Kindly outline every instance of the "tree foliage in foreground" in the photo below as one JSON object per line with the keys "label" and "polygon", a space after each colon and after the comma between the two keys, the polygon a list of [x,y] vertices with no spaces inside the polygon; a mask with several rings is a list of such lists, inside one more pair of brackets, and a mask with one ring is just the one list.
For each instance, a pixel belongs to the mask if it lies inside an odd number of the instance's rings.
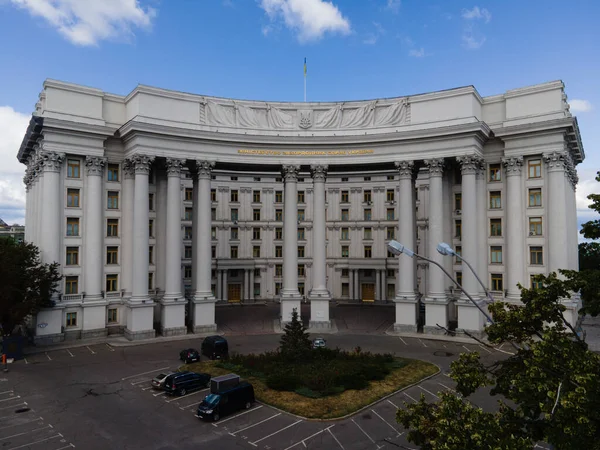
{"label": "tree foliage in foreground", "polygon": [[27,317],[36,313],[42,308],[55,306],[51,295],[56,292],[61,276],[58,270],[58,263],[48,264],[42,264],[40,259],[39,250],[36,246],[30,243],[18,242],[12,238],[0,239],[0,323],[3,335],[10,335],[17,326],[23,324]]}
{"label": "tree foliage in foreground", "polygon": [[[580,288],[581,281],[576,278],[559,279],[554,273],[547,277],[539,276],[543,286],[537,289],[521,288],[523,305],[496,302],[488,306],[495,323],[487,326],[488,340],[497,345],[511,340],[517,346],[507,358],[488,365],[483,363],[478,353],[463,354],[452,363],[450,375],[457,383],[457,395],[448,392],[440,394],[441,400],[436,403],[427,403],[423,398],[417,403],[397,411],[397,421],[409,430],[408,439],[425,450],[532,449],[537,441],[543,441],[564,450],[600,449],[600,356],[589,350],[586,343],[573,333],[562,317],[565,306],[559,301]],[[491,395],[498,396],[499,409],[495,412],[486,412],[471,403],[468,397],[483,387],[491,387]]]}
{"label": "tree foliage in foreground", "polygon": [[284,333],[280,341],[280,350],[282,355],[291,359],[296,359],[300,358],[311,350],[312,346],[309,335],[303,323],[299,317],[298,311],[294,308],[292,312],[291,320],[284,328]]}

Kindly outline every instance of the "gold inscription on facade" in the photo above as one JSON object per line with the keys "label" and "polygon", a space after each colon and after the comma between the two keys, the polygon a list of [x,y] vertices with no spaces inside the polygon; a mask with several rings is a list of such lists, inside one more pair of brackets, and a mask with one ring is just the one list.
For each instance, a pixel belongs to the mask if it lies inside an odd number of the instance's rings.
{"label": "gold inscription on facade", "polygon": [[345,156],[371,154],[374,153],[374,150],[337,150],[293,151],[262,150],[247,149],[238,149],[238,154],[256,155],[265,156]]}

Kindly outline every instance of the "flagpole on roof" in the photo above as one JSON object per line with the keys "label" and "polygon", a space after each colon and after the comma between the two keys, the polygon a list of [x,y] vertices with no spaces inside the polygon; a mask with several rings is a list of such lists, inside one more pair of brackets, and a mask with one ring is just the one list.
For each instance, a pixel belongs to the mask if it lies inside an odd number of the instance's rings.
{"label": "flagpole on roof", "polygon": [[307,100],[306,95],[306,85],[307,71],[307,67],[306,56],[304,59],[304,102],[308,101]]}

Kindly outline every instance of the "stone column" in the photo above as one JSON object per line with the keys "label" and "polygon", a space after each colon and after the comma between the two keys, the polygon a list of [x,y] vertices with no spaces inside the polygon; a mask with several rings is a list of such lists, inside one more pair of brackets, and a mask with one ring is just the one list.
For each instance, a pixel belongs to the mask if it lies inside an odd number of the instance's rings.
{"label": "stone column", "polygon": [[123,161],[122,170],[123,174],[122,189],[122,198],[121,207],[122,205],[121,221],[119,229],[119,235],[121,239],[122,252],[121,261],[121,275],[120,288],[124,289],[126,298],[130,298],[132,294],[133,278],[133,218],[135,165],[131,159],[127,159]]}
{"label": "stone column", "polygon": [[[437,244],[443,241],[443,193],[442,182],[444,163],[444,158],[425,160],[425,164],[429,167],[429,218],[428,222],[429,230],[428,236],[427,257],[443,266],[444,262],[442,255],[436,251]],[[451,283],[440,268],[430,263],[427,295],[424,301],[426,309],[426,321],[424,327],[424,332],[434,334],[441,334],[445,331],[437,327],[437,323],[443,327],[448,327],[448,301],[444,286]]]}
{"label": "stone column", "polygon": [[547,266],[548,272],[558,272],[558,270],[567,268],[569,246],[567,224],[568,217],[566,209],[566,175],[565,171],[568,155],[564,152],[553,152],[542,155],[546,164],[547,180],[546,198],[542,195],[542,204],[546,209],[547,213],[546,228],[548,240],[544,264]]}
{"label": "stone column", "polygon": [[217,271],[217,289],[216,296],[218,300],[222,300],[223,298],[223,283],[222,285],[223,279],[223,272],[220,268]]}
{"label": "stone column", "polygon": [[[383,301],[387,301],[387,269],[383,269],[382,272],[381,279],[382,277],[381,284],[381,289],[382,295],[381,297]],[[385,251],[387,254],[387,249]]]}
{"label": "stone column", "polygon": [[211,231],[212,220],[211,215],[211,176],[215,161],[196,161],[198,185],[198,204],[195,219],[197,226],[193,238],[194,252],[197,256],[194,270],[196,274],[196,289],[194,297],[194,333],[216,331],[215,314],[215,304],[216,300],[212,293],[211,286],[211,263],[212,259],[211,246],[212,242]]}
{"label": "stone column", "polygon": [[[480,167],[481,161],[477,156],[468,156],[456,157],[461,166],[462,178],[462,211],[461,215],[462,227],[462,256],[470,263],[474,270],[478,270],[478,223],[477,219],[479,212],[477,208],[477,185],[476,174]],[[478,332],[483,329],[484,317],[478,309],[469,300],[463,293],[457,303],[458,317],[458,328],[462,330],[470,330]],[[463,261],[462,266],[462,288],[478,302],[480,289],[475,276]]]}
{"label": "stone column", "polygon": [[375,301],[380,301],[381,299],[381,271],[378,269],[376,269],[376,274],[375,293]]}
{"label": "stone column", "polygon": [[254,275],[254,269],[249,270],[249,294],[248,298],[249,298],[251,303],[253,303],[255,299],[254,294],[254,284],[255,280]]}
{"label": "stone column", "polygon": [[241,297],[242,302],[249,298],[248,292],[248,288],[249,274],[247,269],[243,269],[243,276],[242,295],[242,299]]}
{"label": "stone column", "polygon": [[[486,204],[487,200],[487,177],[486,165],[482,158],[476,173],[476,190],[477,226],[477,239],[478,243],[477,258],[477,264],[476,269],[481,280],[487,288],[489,285],[488,260],[488,233],[487,210]],[[486,297],[485,291],[478,285],[482,299]]]}
{"label": "stone column", "polygon": [[520,301],[521,295],[517,283],[524,283],[525,273],[525,256],[524,251],[525,245],[523,221],[524,222],[522,167],[523,163],[523,156],[518,156],[503,159],[506,177],[506,195],[503,201],[506,212],[505,218],[507,223],[506,229],[505,240],[507,247],[505,269],[506,267],[506,277],[504,288],[507,293],[507,299],[513,301]]}
{"label": "stone column", "polygon": [[[398,272],[398,280],[395,299],[394,297],[396,316],[394,330],[398,332],[417,332],[417,324],[418,308],[415,285],[416,260],[405,255],[399,255],[398,260],[399,265]],[[398,194],[399,208],[398,222],[399,226],[398,241],[406,247],[412,250],[416,250],[416,226],[414,192],[415,187],[414,174],[414,161],[400,161],[395,163],[399,174],[399,190]]]}
{"label": "stone column", "polygon": [[354,295],[357,300],[361,301],[361,293],[359,283],[359,269],[355,269],[354,272],[355,272],[354,277]]}
{"label": "stone column", "polygon": [[185,326],[185,302],[181,292],[181,256],[182,248],[181,225],[181,172],[186,160],[166,158],[167,182],[166,220],[165,277],[165,293],[161,301],[161,335],[169,336],[186,334],[187,330]]}
{"label": "stone column", "polygon": [[298,289],[297,218],[297,181],[300,165],[284,165],[282,168],[282,173],[285,185],[284,210],[284,222],[283,269],[284,273],[283,284],[281,292],[281,319],[283,323],[291,321],[292,313],[295,308],[300,316],[301,296]]}
{"label": "stone column", "polygon": [[86,293],[83,303],[83,315],[81,339],[107,336],[106,319],[106,302],[102,294],[103,289],[102,282],[104,269],[103,264],[103,233],[104,229],[103,210],[102,179],[106,158],[87,156],[85,161],[86,173],[84,188],[85,231],[83,236],[84,242],[84,281],[83,286]]}
{"label": "stone column", "polygon": [[226,268],[223,272],[222,277],[223,281],[223,288],[222,286],[223,291],[222,298],[224,301],[228,301],[228,271]]}
{"label": "stone column", "polygon": [[349,270],[349,300],[353,300],[354,298],[354,270]]}
{"label": "stone column", "polygon": [[325,184],[328,167],[325,165],[311,165],[311,173],[313,180],[314,191],[313,204],[313,228],[312,232],[313,254],[313,266],[311,271],[312,279],[312,288],[308,294],[308,298],[310,302],[311,309],[310,328],[330,329],[331,325],[329,314],[329,303],[331,299],[331,295],[326,286],[326,221],[325,198]]}

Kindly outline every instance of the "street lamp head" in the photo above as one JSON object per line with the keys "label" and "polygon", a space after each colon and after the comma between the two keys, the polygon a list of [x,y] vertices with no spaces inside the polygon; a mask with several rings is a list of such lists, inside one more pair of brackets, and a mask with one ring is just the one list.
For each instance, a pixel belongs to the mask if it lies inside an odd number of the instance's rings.
{"label": "street lamp head", "polygon": [[449,244],[442,242],[438,244],[436,248],[438,252],[439,253],[443,255],[455,256],[457,254],[456,253]]}
{"label": "street lamp head", "polygon": [[401,244],[395,240],[391,240],[387,245],[388,250],[393,254],[395,255],[399,255],[403,253],[408,256],[410,257],[414,257],[414,252],[411,250],[405,247]]}

